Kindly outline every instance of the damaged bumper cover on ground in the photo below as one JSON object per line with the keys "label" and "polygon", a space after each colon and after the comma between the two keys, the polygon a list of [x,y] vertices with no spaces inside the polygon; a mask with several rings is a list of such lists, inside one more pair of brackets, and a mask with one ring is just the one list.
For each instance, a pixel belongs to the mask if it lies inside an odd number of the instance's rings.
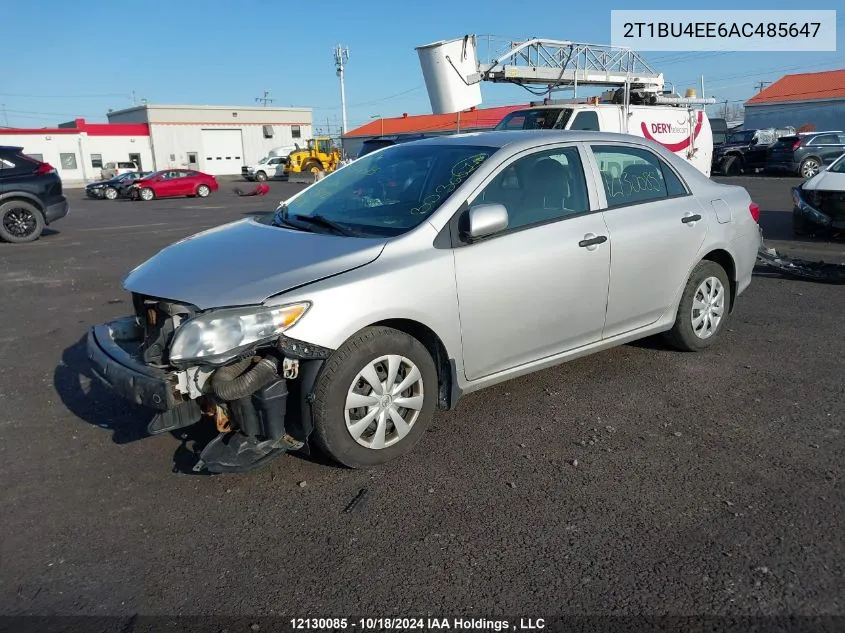
{"label": "damaged bumper cover on ground", "polygon": [[758,261],[771,268],[789,277],[835,284],[845,284],[845,264],[830,263],[821,261],[813,261],[797,258],[792,258],[778,254],[775,249],[761,247],[758,253]]}
{"label": "damaged bumper cover on ground", "polygon": [[107,387],[122,398],[156,412],[146,428],[150,434],[158,434],[190,426],[202,421],[216,425],[219,434],[200,452],[194,471],[206,470],[213,473],[249,471],[288,451],[306,449],[311,430],[309,396],[323,360],[331,351],[282,337],[266,349],[254,350],[221,367],[194,366],[181,369],[144,361],[145,334],[136,317],[125,317],[88,330],[87,351],[93,374]]}

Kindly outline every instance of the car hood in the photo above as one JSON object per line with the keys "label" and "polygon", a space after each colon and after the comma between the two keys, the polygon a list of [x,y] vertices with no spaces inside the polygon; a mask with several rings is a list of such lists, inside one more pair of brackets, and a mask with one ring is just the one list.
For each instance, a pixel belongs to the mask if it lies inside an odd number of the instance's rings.
{"label": "car hood", "polygon": [[382,252],[388,238],[357,238],[305,232],[261,224],[253,219],[246,219],[205,231],[170,245],[132,271],[124,281],[124,288],[128,291],[154,297],[192,304],[200,309],[258,304],[272,296],[315,281],[360,267],[374,261]]}
{"label": "car hood", "polygon": [[845,192],[845,173],[836,173],[828,171],[822,171],[815,176],[807,180],[802,186],[804,190],[834,191]]}

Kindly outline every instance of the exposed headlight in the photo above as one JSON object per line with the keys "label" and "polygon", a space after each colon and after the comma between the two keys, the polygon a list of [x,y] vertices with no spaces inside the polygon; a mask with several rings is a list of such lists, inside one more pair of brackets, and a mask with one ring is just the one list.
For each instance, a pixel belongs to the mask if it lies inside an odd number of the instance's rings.
{"label": "exposed headlight", "polygon": [[270,308],[246,308],[222,310],[199,316],[184,323],[176,330],[170,350],[170,359],[174,361],[201,360],[223,362],[235,356],[249,346],[274,339],[297,322],[311,306],[309,301]]}

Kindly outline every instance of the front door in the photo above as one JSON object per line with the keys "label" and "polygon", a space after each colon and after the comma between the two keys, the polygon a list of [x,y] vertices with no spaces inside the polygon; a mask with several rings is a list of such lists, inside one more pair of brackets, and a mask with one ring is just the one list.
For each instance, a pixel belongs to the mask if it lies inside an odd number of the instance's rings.
{"label": "front door", "polygon": [[673,304],[676,296],[686,282],[707,232],[707,214],[667,163],[649,150],[620,144],[597,144],[590,147],[602,177],[605,208],[604,217],[612,243],[611,254],[612,261],[604,339],[650,325],[658,320]]}
{"label": "front door", "polygon": [[607,232],[601,212],[592,212],[581,153],[576,145],[568,144],[553,149],[527,153],[505,165],[488,182],[470,204],[501,203],[508,209],[509,225],[503,232],[473,243],[459,245],[453,250],[462,337],[464,368],[467,379],[474,380],[600,340],[604,323],[610,263],[610,242],[605,240]]}
{"label": "front door", "polygon": [[187,157],[188,169],[193,170],[199,170],[198,157],[198,152],[187,152]]}

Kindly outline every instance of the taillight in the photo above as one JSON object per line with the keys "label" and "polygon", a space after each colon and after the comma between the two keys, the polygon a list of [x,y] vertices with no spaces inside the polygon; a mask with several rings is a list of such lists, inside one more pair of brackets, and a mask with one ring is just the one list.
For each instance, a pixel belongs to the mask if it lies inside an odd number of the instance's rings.
{"label": "taillight", "polygon": [[800,140],[802,139],[796,139],[793,144],[791,149],[793,151],[797,150],[800,146],[802,141]]}
{"label": "taillight", "polygon": [[749,206],[749,211],[752,217],[756,223],[759,223],[760,213],[760,207],[755,202],[751,202]]}
{"label": "taillight", "polygon": [[40,174],[55,173],[56,169],[47,163],[41,163],[36,170],[35,174]]}

